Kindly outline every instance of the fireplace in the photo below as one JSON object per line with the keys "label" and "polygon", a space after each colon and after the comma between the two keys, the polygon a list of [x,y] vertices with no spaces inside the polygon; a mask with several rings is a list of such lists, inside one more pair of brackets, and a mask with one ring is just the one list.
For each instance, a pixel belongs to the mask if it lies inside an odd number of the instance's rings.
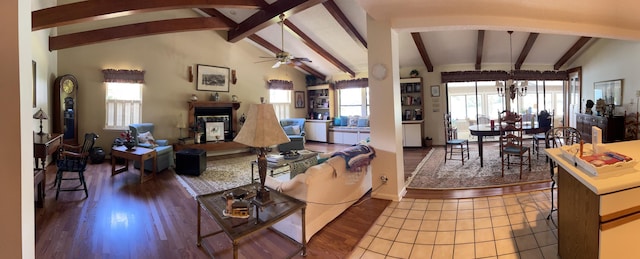
{"label": "fireplace", "polygon": [[[217,126],[221,124],[224,132],[220,134],[224,136],[224,141],[232,141],[238,131],[237,126],[237,114],[236,112],[240,105],[238,102],[219,102],[202,101],[198,102],[189,102],[189,117],[188,119],[189,125],[197,125],[201,129],[205,130],[213,125]],[[204,134],[201,140],[204,141],[215,141],[215,139],[207,139],[207,134]],[[192,137],[196,134],[192,131],[188,134]]]}

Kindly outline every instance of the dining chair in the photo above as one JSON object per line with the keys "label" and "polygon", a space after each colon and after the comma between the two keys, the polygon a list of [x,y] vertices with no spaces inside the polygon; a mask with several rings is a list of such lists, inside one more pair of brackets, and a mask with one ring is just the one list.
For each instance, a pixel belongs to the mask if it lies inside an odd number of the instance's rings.
{"label": "dining chair", "polygon": [[[575,144],[580,143],[581,139],[581,134],[576,128],[570,127],[556,127],[552,128],[545,133],[545,148],[557,148],[566,145],[571,145]],[[548,214],[547,219],[550,219],[553,212],[557,210],[554,204],[554,188],[557,183],[557,166],[552,159],[548,159],[550,167],[550,176],[552,183],[550,191],[551,193],[551,207],[549,215]]]}
{"label": "dining chair", "polygon": [[[56,201],[60,191],[85,191],[85,198],[88,197],[88,191],[84,175],[90,152],[98,136],[96,133],[86,133],[84,139],[83,145],[79,146],[64,144],[61,147],[59,153],[59,157],[57,161],[57,167],[58,169],[56,175],[55,185],[57,185],[56,194]],[[72,188],[61,188],[62,182],[65,180],[79,180],[79,185]],[[78,173],[77,177],[69,178],[64,177],[64,172]]]}
{"label": "dining chair", "polygon": [[547,110],[541,110],[537,118],[539,133],[534,134],[532,137],[532,147],[533,151],[536,155],[536,158],[539,158],[540,153],[539,150],[540,145],[540,141],[544,141],[546,138],[546,133],[549,129],[553,128],[553,110],[550,114]]}
{"label": "dining chair", "polygon": [[509,168],[511,164],[515,164],[510,161],[510,157],[519,157],[520,174],[519,177],[522,178],[523,165],[526,161],[529,166],[529,170],[531,170],[531,163],[530,148],[526,146],[523,146],[523,136],[522,117],[516,113],[505,111],[499,115],[500,139],[501,158],[502,166],[502,177],[504,177],[505,165]]}
{"label": "dining chair", "polygon": [[[444,118],[445,144],[445,164],[447,159],[452,160],[461,160],[463,165],[465,160],[465,152],[467,159],[468,161],[470,157],[469,148],[469,144],[467,139],[457,139],[457,128],[453,127],[451,119],[451,115],[449,113],[445,113]],[[454,159],[453,156],[455,154],[460,154],[460,159]],[[449,156],[449,158],[446,157]]]}

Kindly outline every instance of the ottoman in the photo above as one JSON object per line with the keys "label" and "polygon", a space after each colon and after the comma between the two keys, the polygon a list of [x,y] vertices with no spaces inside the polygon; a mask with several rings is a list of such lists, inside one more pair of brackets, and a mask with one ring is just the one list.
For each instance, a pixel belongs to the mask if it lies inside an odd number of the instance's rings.
{"label": "ottoman", "polygon": [[195,175],[198,176],[206,169],[206,151],[199,149],[185,149],[176,152],[176,173],[181,174]]}

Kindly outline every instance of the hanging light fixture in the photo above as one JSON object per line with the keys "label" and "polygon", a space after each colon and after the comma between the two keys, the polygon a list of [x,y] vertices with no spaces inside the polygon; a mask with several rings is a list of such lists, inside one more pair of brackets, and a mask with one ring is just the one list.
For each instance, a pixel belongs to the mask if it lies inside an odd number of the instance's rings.
{"label": "hanging light fixture", "polygon": [[520,87],[517,86],[514,79],[514,74],[515,68],[513,63],[512,52],[512,35],[513,31],[508,31],[509,35],[510,55],[510,68],[511,70],[508,75],[507,85],[509,86],[508,89],[505,89],[502,81],[497,81],[496,83],[498,95],[503,98],[507,93],[511,100],[515,99],[517,95],[518,96],[524,97],[527,91],[528,81],[522,81]]}

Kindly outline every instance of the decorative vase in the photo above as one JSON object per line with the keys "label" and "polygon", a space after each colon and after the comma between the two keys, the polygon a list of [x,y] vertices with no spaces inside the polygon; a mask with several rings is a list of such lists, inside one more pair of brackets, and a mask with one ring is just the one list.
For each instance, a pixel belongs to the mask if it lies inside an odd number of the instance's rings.
{"label": "decorative vase", "polygon": [[127,142],[124,142],[124,144],[127,149],[127,150],[131,150],[134,149],[135,145],[135,142],[131,141]]}

